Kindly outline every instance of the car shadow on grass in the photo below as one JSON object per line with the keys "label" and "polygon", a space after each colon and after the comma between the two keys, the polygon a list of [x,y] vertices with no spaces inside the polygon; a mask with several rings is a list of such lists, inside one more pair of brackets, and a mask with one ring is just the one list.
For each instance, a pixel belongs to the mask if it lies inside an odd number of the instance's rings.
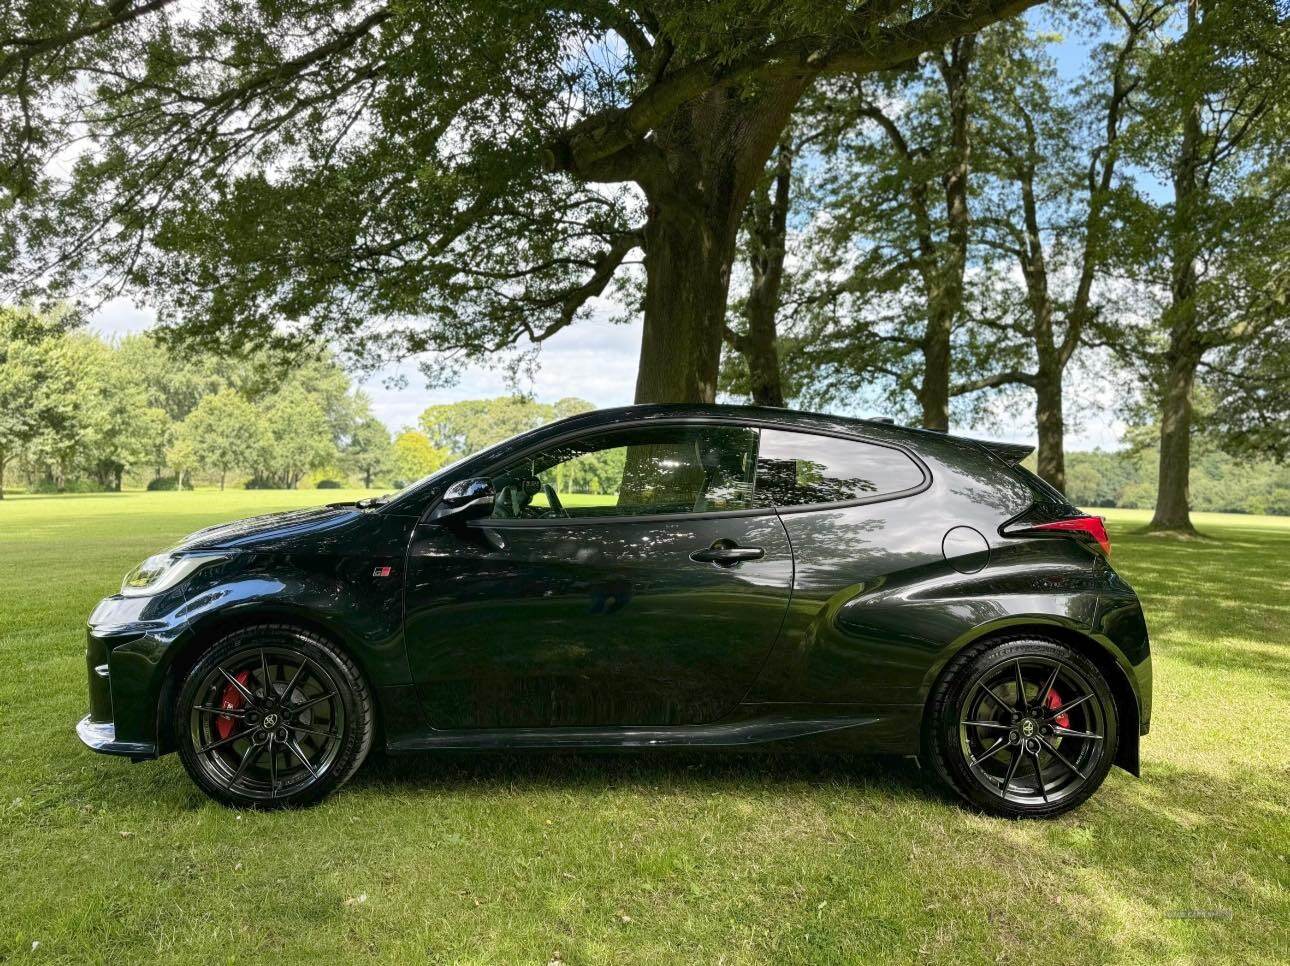
{"label": "car shadow on grass", "polygon": [[903,757],[775,752],[720,753],[679,750],[580,752],[544,750],[519,752],[465,752],[445,751],[403,755],[375,754],[351,781],[351,787],[396,786],[443,792],[464,789],[552,790],[593,792],[612,791],[638,791],[644,795],[658,790],[707,792],[812,787],[854,786],[900,798],[923,797],[938,794],[916,761]]}

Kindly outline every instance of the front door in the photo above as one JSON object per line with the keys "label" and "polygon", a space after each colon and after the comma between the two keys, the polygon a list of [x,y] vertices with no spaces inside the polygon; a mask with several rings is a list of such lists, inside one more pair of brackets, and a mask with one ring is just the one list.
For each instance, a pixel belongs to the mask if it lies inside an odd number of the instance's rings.
{"label": "front door", "polygon": [[440,729],[702,724],[719,719],[734,708],[756,677],[778,636],[792,587],[792,554],[782,523],[754,486],[758,430],[743,427],[683,425],[615,430],[561,442],[491,471],[497,498],[493,516],[459,528],[419,525],[410,548],[407,577],[407,642],[412,671],[432,724]]}

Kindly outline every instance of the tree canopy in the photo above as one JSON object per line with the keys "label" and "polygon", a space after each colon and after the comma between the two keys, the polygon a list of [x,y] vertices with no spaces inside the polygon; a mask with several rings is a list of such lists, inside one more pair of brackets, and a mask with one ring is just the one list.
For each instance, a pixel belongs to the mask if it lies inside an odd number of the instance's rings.
{"label": "tree canopy", "polygon": [[643,254],[645,336],[636,396],[642,400],[711,399],[714,391],[734,233],[746,198],[804,89],[819,76],[888,69],[1030,5],[1034,0],[960,0],[926,3],[799,0],[773,4],[696,0],[570,4],[521,0],[465,4],[282,0],[184,5],[168,0],[52,0],[18,7],[0,32],[0,154],[7,278],[21,291],[47,291],[92,278],[148,294],[173,335],[221,348],[321,339],[364,362],[425,350],[489,359],[506,347],[543,340],[583,315],[634,251]]}

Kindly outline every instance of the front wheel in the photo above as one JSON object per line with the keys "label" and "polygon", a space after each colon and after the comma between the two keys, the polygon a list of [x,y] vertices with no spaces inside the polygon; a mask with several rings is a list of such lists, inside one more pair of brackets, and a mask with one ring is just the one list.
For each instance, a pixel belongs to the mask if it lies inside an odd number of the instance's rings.
{"label": "front wheel", "polygon": [[179,692],[174,715],[175,740],[184,766],[195,783],[217,801],[236,807],[269,808],[305,805],[318,801],[345,782],[359,767],[370,749],[375,728],[371,696],[359,671],[347,654],[321,637],[291,626],[263,625],[235,631],[218,642],[191,668]]}
{"label": "front wheel", "polygon": [[937,775],[959,796],[983,810],[1009,817],[1049,817],[1068,811],[1083,802],[1099,787],[1114,762],[1119,735],[1116,707],[1105,677],[1091,661],[1065,644],[1041,639],[1022,639],[970,647],[952,661],[934,688],[929,702],[923,752]]}

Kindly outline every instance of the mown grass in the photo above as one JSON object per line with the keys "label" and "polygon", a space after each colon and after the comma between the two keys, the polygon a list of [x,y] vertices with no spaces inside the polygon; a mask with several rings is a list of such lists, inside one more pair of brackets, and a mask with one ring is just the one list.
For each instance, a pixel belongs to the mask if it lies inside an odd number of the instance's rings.
{"label": "mown grass", "polygon": [[1145,514],[1110,513],[1116,564],[1144,597],[1156,652],[1156,711],[1140,781],[1116,770],[1094,800],[1070,816],[1048,823],[1005,822],[974,815],[933,794],[912,764],[849,758],[537,755],[373,760],[340,795],[307,812],[241,814],[215,806],[195,791],[175,758],[135,766],[84,751],[71,731],[84,706],[83,621],[95,602],[140,558],[190,530],[222,519],[344,497],[334,491],[28,497],[0,504],[0,959],[79,962],[362,961],[577,963],[1110,961],[1273,962],[1287,954],[1290,680],[1290,519],[1197,515],[1206,540],[1185,542],[1132,534]]}

